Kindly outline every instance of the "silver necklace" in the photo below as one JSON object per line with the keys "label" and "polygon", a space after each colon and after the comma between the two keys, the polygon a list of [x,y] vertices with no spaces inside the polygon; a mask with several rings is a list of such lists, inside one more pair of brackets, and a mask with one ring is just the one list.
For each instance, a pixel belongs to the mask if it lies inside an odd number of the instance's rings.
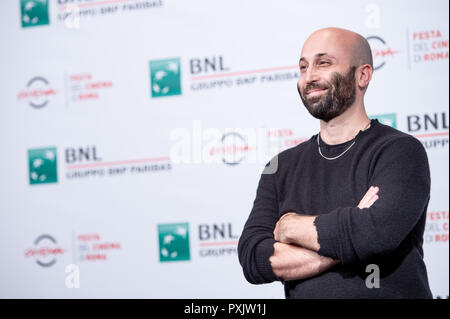
{"label": "silver necklace", "polygon": [[[355,144],[356,140],[356,138],[353,142],[346,150],[339,155],[334,157],[327,157],[323,155],[320,148],[319,139],[320,131],[317,136],[317,142],[319,154],[325,159],[330,160],[334,160],[342,156],[343,155]],[[371,122],[367,123],[369,124],[361,131],[364,131],[370,126]]]}

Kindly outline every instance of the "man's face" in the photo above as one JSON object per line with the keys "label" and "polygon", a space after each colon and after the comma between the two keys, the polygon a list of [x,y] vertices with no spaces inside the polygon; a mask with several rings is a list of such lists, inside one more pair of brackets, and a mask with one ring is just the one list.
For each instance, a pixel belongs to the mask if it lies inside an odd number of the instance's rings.
{"label": "man's face", "polygon": [[356,96],[356,92],[355,67],[350,67],[349,60],[349,53],[345,46],[339,45],[332,39],[319,35],[308,40],[305,44],[300,61],[300,77],[298,83],[298,90],[301,98],[305,106],[312,116],[327,122],[343,113],[354,103]]}
{"label": "man's face", "polygon": [[335,71],[331,73],[328,80],[324,80],[319,82],[309,82],[301,86],[299,80],[298,90],[303,103],[311,115],[326,122],[327,122],[343,113],[354,103],[356,95],[355,76],[356,67],[350,67],[345,75]]}

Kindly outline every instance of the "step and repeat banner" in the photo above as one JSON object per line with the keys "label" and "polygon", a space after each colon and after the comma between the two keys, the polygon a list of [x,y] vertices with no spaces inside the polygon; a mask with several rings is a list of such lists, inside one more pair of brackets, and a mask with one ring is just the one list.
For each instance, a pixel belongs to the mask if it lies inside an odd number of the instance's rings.
{"label": "step and repeat banner", "polygon": [[0,139],[2,154],[0,158],[0,298],[284,298],[283,287],[279,282],[257,286],[246,283],[237,255],[237,243],[252,206],[262,169],[271,157],[308,139],[319,131],[319,122],[308,114],[298,95],[296,85],[299,76],[298,63],[303,42],[315,30],[329,26],[347,28],[365,36],[372,47],[375,71],[366,96],[366,106],[369,116],[416,137],[426,148],[431,168],[432,185],[424,241],[424,250],[430,285],[435,298],[448,298],[449,292],[449,117],[448,0],[363,1],[359,0],[323,1],[161,0],[1,0],[0,38],[1,44],[0,75]]}

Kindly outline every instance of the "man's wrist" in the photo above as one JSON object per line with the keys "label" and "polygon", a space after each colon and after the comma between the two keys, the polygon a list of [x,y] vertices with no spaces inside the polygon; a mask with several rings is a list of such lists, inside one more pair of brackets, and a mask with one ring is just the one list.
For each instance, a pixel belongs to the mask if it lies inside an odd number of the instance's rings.
{"label": "man's wrist", "polygon": [[306,248],[314,251],[318,251],[320,247],[317,238],[317,232],[314,223],[316,216],[303,215],[298,214],[293,217],[293,221],[288,229],[287,236],[289,242]]}

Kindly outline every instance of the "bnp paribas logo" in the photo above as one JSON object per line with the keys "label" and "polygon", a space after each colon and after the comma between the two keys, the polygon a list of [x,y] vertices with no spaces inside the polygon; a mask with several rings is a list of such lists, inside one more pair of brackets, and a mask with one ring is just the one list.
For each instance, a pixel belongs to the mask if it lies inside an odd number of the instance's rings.
{"label": "bnp paribas logo", "polygon": [[159,243],[159,250],[160,262],[183,261],[190,260],[189,235],[189,230],[188,223],[178,223],[176,224],[162,224],[158,225]]}
{"label": "bnp paribas logo", "polygon": [[28,150],[29,172],[29,181],[31,185],[36,184],[51,183],[55,183],[58,181],[57,174],[57,155],[56,148],[50,147],[51,148],[30,149]]}
{"label": "bnp paribas logo", "polygon": [[397,127],[396,113],[392,113],[388,114],[382,114],[370,116],[371,119],[378,119],[379,122],[386,125],[390,126],[394,128],[398,128]]}
{"label": "bnp paribas logo", "polygon": [[158,60],[150,61],[151,94],[152,97],[162,97],[176,95],[181,95],[181,81],[180,58],[174,58],[172,59]]}
{"label": "bnp paribas logo", "polygon": [[27,27],[31,27],[41,25],[48,25],[49,23],[48,4],[48,0],[21,0],[21,20],[23,28]]}

